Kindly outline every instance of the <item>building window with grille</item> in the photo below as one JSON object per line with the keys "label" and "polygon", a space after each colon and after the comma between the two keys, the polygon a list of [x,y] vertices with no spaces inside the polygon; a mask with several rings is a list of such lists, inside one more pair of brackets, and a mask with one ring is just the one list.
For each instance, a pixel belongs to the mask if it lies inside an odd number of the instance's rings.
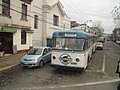
{"label": "building window with grille", "polygon": [[37,29],[38,29],[38,15],[35,15],[34,18],[34,28]]}
{"label": "building window with grille", "polygon": [[53,15],[53,25],[58,26],[59,22],[59,16],[55,15]]}
{"label": "building window with grille", "polygon": [[10,16],[10,0],[2,0],[2,14],[5,16]]}
{"label": "building window with grille", "polygon": [[25,31],[23,29],[21,32],[21,44],[26,44],[26,42],[27,36]]}
{"label": "building window with grille", "polygon": [[23,4],[22,5],[22,14],[21,19],[23,20],[27,20],[27,5]]}

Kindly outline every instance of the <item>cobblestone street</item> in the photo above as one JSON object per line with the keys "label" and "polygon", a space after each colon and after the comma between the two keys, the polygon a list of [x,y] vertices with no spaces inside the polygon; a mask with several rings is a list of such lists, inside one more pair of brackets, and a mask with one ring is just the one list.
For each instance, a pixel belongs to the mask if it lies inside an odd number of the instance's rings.
{"label": "cobblestone street", "polygon": [[[117,46],[115,43],[111,42],[106,42],[104,48],[105,46],[104,50],[98,50],[94,53],[93,57],[90,62],[87,69],[85,71],[77,70],[72,70],[66,69],[68,70],[58,69],[54,69],[48,65],[50,64],[48,63],[42,68],[37,68],[39,67],[29,69],[27,68],[25,69],[20,66],[17,66],[7,71],[1,73],[0,76],[0,86],[1,90],[3,89],[3,90],[8,88],[12,90],[18,88],[31,88],[35,87],[38,88],[42,88],[40,89],[47,87],[58,87],[74,85],[79,84],[84,84],[88,83],[97,82],[104,81],[102,82],[109,80],[115,80],[120,81],[116,79],[118,79],[118,75],[115,72],[117,63],[120,58],[119,56],[120,50],[118,50]],[[104,63],[106,63],[105,64],[105,68],[102,72]],[[105,62],[102,61],[105,59],[105,61]],[[104,59],[104,54],[105,56],[105,58]],[[48,88],[44,89],[46,90]],[[117,56],[118,54],[118,58]],[[110,68],[109,66],[110,64]],[[108,85],[107,83],[106,85]]]}

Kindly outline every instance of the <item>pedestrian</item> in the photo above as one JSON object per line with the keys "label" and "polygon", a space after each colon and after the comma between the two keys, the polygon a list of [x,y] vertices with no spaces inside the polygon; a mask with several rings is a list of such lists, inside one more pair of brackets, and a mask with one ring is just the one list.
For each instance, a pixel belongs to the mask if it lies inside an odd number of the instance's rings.
{"label": "pedestrian", "polygon": [[[117,66],[116,74],[117,72],[119,75],[119,79],[120,77],[120,61],[119,59]],[[120,84],[119,82],[117,89],[118,90],[120,90]]]}
{"label": "pedestrian", "polygon": [[116,74],[117,72],[119,75],[119,79],[120,77],[120,61],[119,59],[117,66]]}
{"label": "pedestrian", "polygon": [[4,48],[1,42],[0,43],[0,57],[2,58],[4,55]]}

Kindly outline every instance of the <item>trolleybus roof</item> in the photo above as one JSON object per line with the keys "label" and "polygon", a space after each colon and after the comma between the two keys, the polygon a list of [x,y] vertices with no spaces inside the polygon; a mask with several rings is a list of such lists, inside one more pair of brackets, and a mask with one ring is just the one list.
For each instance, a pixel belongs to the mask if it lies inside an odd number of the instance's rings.
{"label": "trolleybus roof", "polygon": [[64,31],[57,31],[53,33],[53,37],[67,37],[65,38],[69,37],[73,38],[71,37],[80,38],[84,38],[95,37],[95,35],[93,34],[80,31],[76,30],[68,30]]}

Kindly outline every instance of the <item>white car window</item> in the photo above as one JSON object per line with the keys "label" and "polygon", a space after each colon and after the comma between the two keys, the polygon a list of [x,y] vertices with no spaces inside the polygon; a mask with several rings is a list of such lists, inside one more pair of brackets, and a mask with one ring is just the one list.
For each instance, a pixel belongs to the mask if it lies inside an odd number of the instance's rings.
{"label": "white car window", "polygon": [[51,52],[53,50],[50,48],[48,48],[48,52]]}
{"label": "white car window", "polygon": [[48,52],[46,48],[45,47],[43,54],[44,55],[46,55]]}
{"label": "white car window", "polygon": [[41,55],[42,51],[43,50],[38,48],[35,48],[31,49],[28,53],[28,55]]}

